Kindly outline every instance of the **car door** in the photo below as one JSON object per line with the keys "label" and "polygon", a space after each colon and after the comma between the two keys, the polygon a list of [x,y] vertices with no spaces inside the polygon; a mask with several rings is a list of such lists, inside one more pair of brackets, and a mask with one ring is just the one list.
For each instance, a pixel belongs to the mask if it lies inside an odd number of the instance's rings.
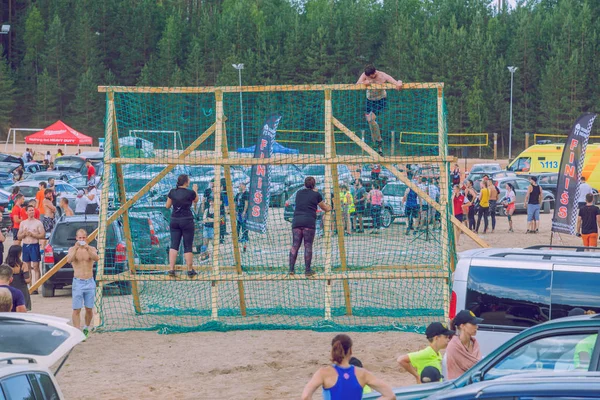
{"label": "car door", "polygon": [[522,210],[526,210],[525,202],[525,198],[528,191],[529,183],[527,180],[521,179],[516,179],[515,182],[516,207],[516,209]]}

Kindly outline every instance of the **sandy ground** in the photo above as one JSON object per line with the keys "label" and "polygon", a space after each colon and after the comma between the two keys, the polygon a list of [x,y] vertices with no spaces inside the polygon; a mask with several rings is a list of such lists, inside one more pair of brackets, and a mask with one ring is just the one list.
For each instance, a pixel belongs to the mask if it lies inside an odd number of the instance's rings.
{"label": "sandy ground", "polygon": [[[68,399],[96,398],[101,399],[195,399],[204,398],[227,399],[284,399],[299,398],[304,385],[317,368],[328,363],[329,344],[333,334],[307,331],[265,331],[207,332],[170,335],[160,335],[154,332],[129,331],[112,333],[96,333],[75,349],[58,377],[62,389]],[[427,344],[423,336],[412,333],[383,332],[379,333],[352,333],[355,355],[362,360],[365,366],[394,386],[413,384],[411,376],[399,370],[395,362],[397,355],[416,350]],[[534,235],[525,235],[525,214],[514,216],[516,233],[509,235],[506,218],[499,216],[496,233],[481,236],[495,247],[510,247],[549,243],[551,215],[542,215],[541,233]],[[70,317],[70,290],[58,290],[55,298],[33,297],[33,312]],[[458,246],[460,251],[476,247],[475,243],[463,235]],[[576,237],[562,236],[562,245],[577,245],[581,242]],[[555,237],[555,244],[560,244],[561,238]]]}

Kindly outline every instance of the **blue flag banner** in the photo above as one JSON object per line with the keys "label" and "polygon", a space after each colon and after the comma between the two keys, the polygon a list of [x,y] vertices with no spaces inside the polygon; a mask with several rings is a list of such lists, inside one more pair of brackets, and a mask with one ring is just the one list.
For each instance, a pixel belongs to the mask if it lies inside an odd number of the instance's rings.
{"label": "blue flag banner", "polygon": [[589,113],[579,117],[572,128],[564,147],[558,176],[557,195],[552,226],[552,231],[557,232],[575,235],[577,219],[579,212],[579,208],[578,203],[580,179],[584,163],[587,144],[594,121],[597,115]]}
{"label": "blue flag banner", "polygon": [[[265,233],[267,229],[267,223],[270,195],[270,165],[252,165],[249,189],[249,201],[248,214],[246,224],[248,230],[259,233]],[[267,118],[254,149],[254,158],[262,159],[271,157],[273,152],[273,145],[275,141],[276,132],[282,116],[277,114],[273,114]]]}

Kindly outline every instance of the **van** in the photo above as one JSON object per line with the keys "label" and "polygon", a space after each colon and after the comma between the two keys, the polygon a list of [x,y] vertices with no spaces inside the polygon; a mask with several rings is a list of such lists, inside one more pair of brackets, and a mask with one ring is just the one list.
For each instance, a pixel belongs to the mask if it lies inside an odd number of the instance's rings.
{"label": "van", "polygon": [[575,308],[581,308],[587,313],[600,313],[600,253],[594,248],[559,246],[535,246],[523,249],[505,248],[474,249],[460,253],[453,280],[449,317],[453,318],[459,310],[468,309],[483,320],[478,329],[477,338],[484,356],[526,328],[551,320],[568,316],[569,312]]}
{"label": "van", "polygon": [[[508,166],[507,170],[512,171],[518,174],[530,174],[546,172],[559,172],[564,144],[545,144],[531,146],[518,155]],[[585,159],[582,174],[586,179],[587,183],[596,189],[600,189],[600,168],[595,168],[600,160],[600,144],[588,144],[587,146]]]}

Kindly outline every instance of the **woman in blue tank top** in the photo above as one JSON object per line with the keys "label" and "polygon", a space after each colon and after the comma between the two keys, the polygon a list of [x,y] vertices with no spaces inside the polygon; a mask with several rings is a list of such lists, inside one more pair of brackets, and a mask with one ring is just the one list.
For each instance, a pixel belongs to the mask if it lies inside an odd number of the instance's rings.
{"label": "woman in blue tank top", "polygon": [[372,373],[362,368],[355,367],[349,363],[352,356],[352,341],[348,335],[342,334],[338,334],[332,341],[331,360],[334,364],[319,369],[307,384],[304,389],[302,396],[303,400],[312,399],[313,394],[319,387],[323,386],[323,398],[326,400],[358,400],[362,399],[363,391],[363,386],[368,385],[382,394],[380,399],[395,399],[395,396],[390,386],[374,376]]}

